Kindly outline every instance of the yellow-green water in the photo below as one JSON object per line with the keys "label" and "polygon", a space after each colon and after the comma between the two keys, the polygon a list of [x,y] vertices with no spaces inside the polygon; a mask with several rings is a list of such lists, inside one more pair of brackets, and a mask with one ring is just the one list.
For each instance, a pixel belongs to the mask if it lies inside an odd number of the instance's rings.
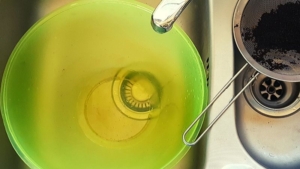
{"label": "yellow-green water", "polygon": [[[158,168],[165,166],[172,165],[181,158],[188,149],[182,142],[182,133],[198,114],[205,104],[207,95],[204,71],[200,59],[195,50],[176,28],[166,35],[159,35],[152,30],[149,23],[150,13],[128,5],[123,5],[103,1],[105,8],[102,3],[84,3],[66,8],[42,21],[27,33],[16,48],[6,69],[2,86],[2,109],[7,130],[13,145],[21,157],[32,167],[53,168]],[[128,96],[128,88],[122,89],[123,81],[134,82],[132,93]],[[138,72],[136,76],[127,77],[127,72]],[[122,90],[126,96],[122,99]]]}

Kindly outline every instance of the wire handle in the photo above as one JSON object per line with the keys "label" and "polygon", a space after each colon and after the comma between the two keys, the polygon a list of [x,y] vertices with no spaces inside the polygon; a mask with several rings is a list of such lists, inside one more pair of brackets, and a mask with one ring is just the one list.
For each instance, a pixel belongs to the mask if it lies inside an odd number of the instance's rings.
{"label": "wire handle", "polygon": [[201,138],[207,133],[207,131],[211,129],[212,127],[216,122],[225,112],[232,104],[244,91],[257,77],[260,73],[258,72],[255,73],[249,81],[238,94],[234,97],[216,117],[203,132],[194,142],[189,142],[186,140],[186,136],[187,134],[190,130],[199,120],[213,104],[224,92],[239,75],[248,65],[248,63],[247,63],[231,78],[217,94],[212,100],[206,107],[197,117],[185,131],[183,134],[183,141],[185,145],[192,146],[198,143]]}

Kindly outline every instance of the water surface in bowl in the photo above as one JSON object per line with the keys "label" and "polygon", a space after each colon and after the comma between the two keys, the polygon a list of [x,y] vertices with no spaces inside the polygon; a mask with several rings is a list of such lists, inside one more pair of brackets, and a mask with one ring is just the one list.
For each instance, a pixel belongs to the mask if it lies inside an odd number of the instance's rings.
{"label": "water surface in bowl", "polygon": [[[3,116],[8,133],[14,147],[22,158],[30,167],[47,168],[158,168],[174,165],[189,149],[182,143],[181,136],[183,132],[205,105],[207,95],[204,70],[198,54],[193,45],[182,31],[176,28],[166,35],[160,35],[154,32],[149,24],[151,15],[149,9],[136,3],[119,1],[94,1],[83,2],[68,6],[50,15],[35,25],[21,40],[15,49],[8,63],[4,76],[1,94]],[[195,137],[199,129],[194,127],[193,132],[189,137]]]}

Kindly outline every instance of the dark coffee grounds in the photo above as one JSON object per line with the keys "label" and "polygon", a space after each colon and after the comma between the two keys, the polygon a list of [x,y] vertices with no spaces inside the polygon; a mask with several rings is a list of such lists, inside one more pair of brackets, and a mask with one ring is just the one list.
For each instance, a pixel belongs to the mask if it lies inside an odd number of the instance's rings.
{"label": "dark coffee grounds", "polygon": [[[252,40],[255,43],[254,50],[252,57],[258,62],[263,65],[270,70],[274,70],[276,69],[281,70],[289,66],[281,63],[277,63],[272,59],[266,59],[267,53],[269,53],[271,50],[284,55],[289,51],[294,51],[300,54],[300,2],[298,1],[292,3],[290,2],[279,6],[268,13],[264,13],[261,17],[256,27],[252,28],[244,28],[242,34],[244,41]],[[293,60],[290,64],[296,64]],[[296,58],[299,60],[300,58]]]}

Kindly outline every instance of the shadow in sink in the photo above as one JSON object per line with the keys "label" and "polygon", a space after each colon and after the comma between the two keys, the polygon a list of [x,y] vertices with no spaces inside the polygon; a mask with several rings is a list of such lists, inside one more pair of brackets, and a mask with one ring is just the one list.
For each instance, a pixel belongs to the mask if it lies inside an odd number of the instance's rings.
{"label": "shadow in sink", "polygon": [[[300,117],[300,113],[298,113],[300,107],[299,92],[299,83],[294,83],[279,81],[260,74],[250,87],[245,90],[244,95],[239,97],[235,104],[236,114],[236,127],[241,142],[248,154],[263,167],[276,169],[277,168],[287,169],[300,168],[300,147],[299,143],[300,139],[300,125],[299,121]],[[235,80],[235,93],[239,92],[241,89],[256,71],[251,67],[250,66]],[[235,72],[237,72],[246,62],[236,47],[235,48]]]}
{"label": "shadow in sink", "polygon": [[[0,31],[0,79],[2,79],[2,75],[9,56],[15,46],[25,32],[40,18],[57,8],[72,1],[77,1],[75,0],[46,0],[48,1],[36,0],[23,1],[17,0],[2,0],[0,3],[0,20],[1,24]],[[210,44],[209,12],[208,1],[204,0],[205,1],[192,1],[179,18],[176,24],[182,27],[189,36],[199,51],[206,68],[209,69],[209,59],[206,57],[210,55],[209,43]],[[8,139],[1,118],[0,135],[0,168],[28,169],[28,168],[21,160],[15,152]],[[206,136],[200,143],[192,147],[185,157],[181,160],[175,168],[184,168],[188,169],[203,168],[205,160],[206,148],[205,150],[206,142]],[[153,7],[154,7],[161,1],[159,0],[138,0]],[[205,120],[203,127],[207,126],[207,122]]]}

